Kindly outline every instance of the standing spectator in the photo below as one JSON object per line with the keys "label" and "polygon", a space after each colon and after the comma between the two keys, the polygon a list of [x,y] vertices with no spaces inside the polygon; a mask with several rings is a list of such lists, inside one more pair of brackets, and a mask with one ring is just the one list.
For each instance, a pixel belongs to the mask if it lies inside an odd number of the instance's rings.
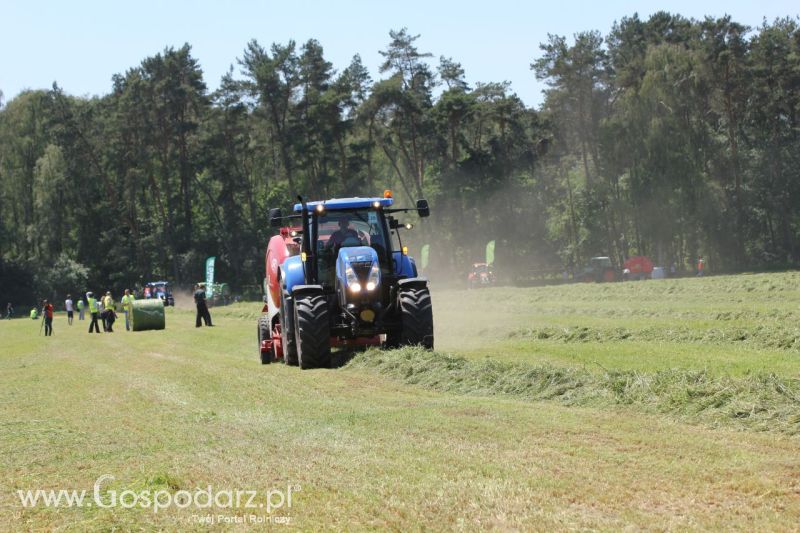
{"label": "standing spectator", "polygon": [[79,297],[76,306],[77,304],[77,307],[79,315],[79,321],[83,321],[84,319],[84,312],[85,308],[84,299]]}
{"label": "standing spectator", "polygon": [[121,300],[122,305],[125,316],[125,321],[126,331],[130,331],[130,320],[132,316],[132,306],[135,299],[134,295],[131,293],[130,289],[125,289],[124,294]]}
{"label": "standing spectator", "polygon": [[111,325],[113,324],[113,320],[109,321],[109,318],[114,311],[114,302],[110,291],[107,291],[105,296],[102,298],[102,302],[103,308],[102,315],[104,327],[104,331],[109,332],[113,332]]}
{"label": "standing spectator", "polygon": [[201,327],[201,317],[206,326],[212,326],[210,314],[207,307],[205,292],[199,285],[195,286],[194,298],[196,305],[197,312],[196,319],[196,327]]}
{"label": "standing spectator", "polygon": [[104,317],[104,322],[106,325],[106,332],[113,332],[113,325],[117,317],[114,306],[106,308],[104,312],[105,316]]}
{"label": "standing spectator", "polygon": [[698,258],[697,269],[697,277],[704,277],[705,262],[702,256]]}
{"label": "standing spectator", "polygon": [[97,300],[99,317],[101,320],[104,332],[107,331],[106,327],[106,323],[104,319],[104,314],[105,310],[104,303],[104,297],[102,294],[101,297]]}
{"label": "standing spectator", "polygon": [[13,317],[14,311],[13,307],[11,303],[12,302],[8,302],[6,309],[6,319],[10,319]]}
{"label": "standing spectator", "polygon": [[74,314],[73,303],[71,295],[67,295],[67,299],[65,301],[65,306],[67,314],[68,321],[68,325],[72,326]]}
{"label": "standing spectator", "polygon": [[53,326],[52,328],[53,318],[53,305],[46,300],[43,301],[42,311],[44,318],[45,336],[51,336],[53,332]]}
{"label": "standing spectator", "polygon": [[94,298],[92,292],[87,292],[86,294],[88,305],[89,311],[91,316],[91,320],[89,329],[89,333],[91,333],[93,329],[98,333],[100,333],[98,322],[99,314],[99,305],[98,301]]}

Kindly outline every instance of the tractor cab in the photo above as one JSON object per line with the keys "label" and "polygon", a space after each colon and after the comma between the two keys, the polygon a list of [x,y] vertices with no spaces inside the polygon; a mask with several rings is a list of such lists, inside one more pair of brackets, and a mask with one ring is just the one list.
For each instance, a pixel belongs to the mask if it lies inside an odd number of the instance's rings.
{"label": "tractor cab", "polygon": [[591,257],[588,265],[583,271],[580,276],[580,279],[585,282],[612,282],[616,280],[616,271],[610,258],[606,256]]}
{"label": "tractor cab", "polygon": [[385,273],[390,273],[392,264],[390,241],[387,229],[386,218],[381,211],[373,208],[327,210],[318,213],[316,224],[316,240],[314,246],[316,252],[319,283],[329,289],[335,289],[337,261],[344,249],[343,261],[355,256],[361,256],[362,260],[356,263],[370,263],[366,265],[354,265],[356,269],[364,267],[371,268],[373,256],[377,261],[378,267]]}

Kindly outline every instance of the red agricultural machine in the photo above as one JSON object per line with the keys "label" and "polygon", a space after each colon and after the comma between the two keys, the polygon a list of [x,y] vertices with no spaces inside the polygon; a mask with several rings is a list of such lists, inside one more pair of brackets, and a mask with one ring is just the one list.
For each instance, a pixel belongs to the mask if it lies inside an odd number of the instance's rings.
{"label": "red agricultural machine", "polygon": [[654,268],[652,261],[647,256],[634,256],[627,259],[623,264],[623,280],[640,280],[651,279]]}

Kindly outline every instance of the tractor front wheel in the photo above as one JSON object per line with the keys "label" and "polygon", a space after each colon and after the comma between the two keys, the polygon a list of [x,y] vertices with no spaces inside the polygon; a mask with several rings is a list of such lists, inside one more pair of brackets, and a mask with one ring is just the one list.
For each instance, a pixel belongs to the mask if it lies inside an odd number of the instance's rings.
{"label": "tractor front wheel", "polygon": [[280,319],[281,323],[281,335],[283,355],[283,360],[286,365],[297,366],[298,362],[297,346],[295,342],[294,327],[294,314],[292,302],[288,299],[288,294],[285,290],[281,290],[281,297]]}
{"label": "tractor front wheel", "polygon": [[329,368],[331,362],[330,339],[330,329],[328,315],[327,301],[324,294],[318,293],[307,293],[296,297],[294,301],[297,353],[300,369],[323,368]]}
{"label": "tractor front wheel", "polygon": [[428,349],[433,349],[434,345],[433,318],[432,305],[429,290],[425,288],[412,288],[401,290],[399,294],[399,300],[402,324],[402,332],[387,335],[387,346],[398,345],[402,346],[409,345],[418,345]]}

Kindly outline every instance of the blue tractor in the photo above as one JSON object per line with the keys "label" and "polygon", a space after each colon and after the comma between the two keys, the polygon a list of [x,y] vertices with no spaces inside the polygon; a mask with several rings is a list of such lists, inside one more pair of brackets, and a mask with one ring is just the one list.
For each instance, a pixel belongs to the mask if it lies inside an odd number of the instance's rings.
{"label": "blue tractor", "polygon": [[282,358],[286,364],[297,365],[304,369],[331,366],[331,348],[377,345],[392,347],[419,345],[432,350],[434,344],[432,306],[427,280],[419,276],[414,260],[409,257],[400,237],[400,229],[410,229],[412,224],[402,224],[392,214],[416,210],[420,217],[430,216],[427,200],[418,200],[415,208],[394,208],[391,192],[386,190],[382,198],[352,198],[307,202],[300,197],[291,215],[283,216],[279,208],[270,210],[270,220],[273,227],[292,225],[295,242],[299,244],[299,253],[287,254],[270,267],[268,258],[268,280],[279,292],[274,311],[266,315],[260,328],[259,341],[274,347],[274,359]]}

